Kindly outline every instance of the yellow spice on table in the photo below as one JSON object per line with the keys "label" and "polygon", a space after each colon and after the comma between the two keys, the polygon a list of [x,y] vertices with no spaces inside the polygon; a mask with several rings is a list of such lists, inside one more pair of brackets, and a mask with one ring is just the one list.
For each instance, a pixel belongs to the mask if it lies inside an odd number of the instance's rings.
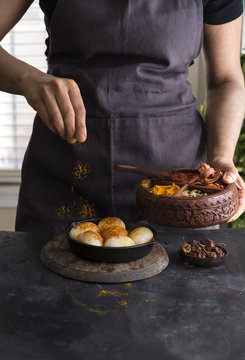
{"label": "yellow spice on table", "polygon": [[157,185],[153,186],[150,190],[150,192],[156,195],[166,195],[170,196],[172,195],[180,189],[180,187],[174,183],[170,184],[172,185]]}

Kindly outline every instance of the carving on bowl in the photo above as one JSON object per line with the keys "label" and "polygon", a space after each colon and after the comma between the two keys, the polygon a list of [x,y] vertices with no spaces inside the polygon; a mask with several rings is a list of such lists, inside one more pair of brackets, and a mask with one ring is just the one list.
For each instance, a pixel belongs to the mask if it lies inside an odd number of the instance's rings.
{"label": "carving on bowl", "polygon": [[[204,185],[203,187],[199,186],[198,188],[209,193],[207,194],[209,195],[195,198],[189,198],[182,195],[182,192],[188,188],[193,188],[193,184],[183,182],[179,191],[172,196],[156,195],[151,193],[150,189],[152,185],[156,184],[156,181],[145,177],[138,186],[136,197],[136,202],[139,214],[144,218],[151,222],[164,226],[183,227],[206,227],[222,223],[228,220],[236,210],[238,206],[238,192],[235,184],[229,184],[223,189],[207,189]],[[157,184],[164,185],[170,183],[166,182],[157,180]]]}

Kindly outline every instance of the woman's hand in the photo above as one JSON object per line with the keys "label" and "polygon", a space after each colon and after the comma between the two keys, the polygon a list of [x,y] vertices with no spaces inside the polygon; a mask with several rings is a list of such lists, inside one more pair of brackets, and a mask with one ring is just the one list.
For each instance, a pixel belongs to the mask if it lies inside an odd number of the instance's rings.
{"label": "woman's hand", "polygon": [[219,168],[223,173],[223,181],[227,184],[235,183],[238,189],[238,191],[239,201],[237,210],[233,215],[227,222],[231,222],[237,220],[240,216],[245,210],[245,184],[238,172],[234,164],[233,163],[227,164],[225,164],[225,162],[218,161],[214,161],[216,162],[212,162],[212,166],[216,168]]}
{"label": "woman's hand", "polygon": [[44,123],[50,130],[57,134],[63,139],[72,144],[76,142],[84,142],[87,136],[85,115],[86,113],[84,105],[79,88],[75,81],[71,79],[61,78],[40,72],[30,73],[25,74],[21,77],[21,92],[35,111],[37,112]]}
{"label": "woman's hand", "polygon": [[[87,136],[85,120],[85,109],[79,88],[75,82],[71,79],[59,78],[42,72],[30,65],[12,56],[0,46],[0,90],[11,93],[25,96],[28,102],[38,113],[42,120],[50,130],[54,132],[70,143],[85,141]],[[0,42],[5,36],[21,18],[30,6],[33,0],[0,0]]]}
{"label": "woman's hand", "polygon": [[240,216],[245,210],[245,184],[243,180],[239,174],[238,173],[235,167],[233,167],[225,169],[223,177],[223,181],[228,184],[234,182],[236,185],[238,189],[238,194],[239,198],[238,207],[236,213],[227,221],[230,222],[237,220]]}

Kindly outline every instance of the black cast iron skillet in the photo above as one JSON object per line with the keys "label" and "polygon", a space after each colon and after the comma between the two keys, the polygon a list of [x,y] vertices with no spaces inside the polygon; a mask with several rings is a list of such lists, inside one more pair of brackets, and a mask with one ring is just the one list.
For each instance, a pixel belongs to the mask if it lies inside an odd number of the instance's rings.
{"label": "black cast iron skillet", "polygon": [[151,227],[147,224],[142,221],[138,222],[128,222],[124,221],[126,228],[129,232],[135,228],[144,226],[150,229],[153,233],[153,240],[150,242],[128,247],[104,247],[96,246],[85,244],[73,239],[68,235],[72,227],[79,223],[86,222],[92,222],[96,224],[103,218],[97,218],[95,219],[89,219],[82,221],[73,222],[67,227],[66,232],[67,239],[72,250],[77,256],[85,258],[91,260],[102,262],[109,262],[116,263],[133,261],[142,258],[148,254],[151,250],[153,246],[156,242],[156,231]]}

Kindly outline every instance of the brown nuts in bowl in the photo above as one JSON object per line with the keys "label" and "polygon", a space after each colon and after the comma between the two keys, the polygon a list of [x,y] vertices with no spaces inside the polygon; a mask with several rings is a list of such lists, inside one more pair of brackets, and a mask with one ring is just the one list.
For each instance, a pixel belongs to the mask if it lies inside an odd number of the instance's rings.
{"label": "brown nuts in bowl", "polygon": [[224,259],[227,254],[227,250],[214,242],[214,241],[208,238],[205,238],[200,241],[195,240],[191,240],[187,242],[185,241],[181,245],[179,251],[180,255],[185,262],[195,264],[193,265],[209,266],[216,265],[222,263]]}

